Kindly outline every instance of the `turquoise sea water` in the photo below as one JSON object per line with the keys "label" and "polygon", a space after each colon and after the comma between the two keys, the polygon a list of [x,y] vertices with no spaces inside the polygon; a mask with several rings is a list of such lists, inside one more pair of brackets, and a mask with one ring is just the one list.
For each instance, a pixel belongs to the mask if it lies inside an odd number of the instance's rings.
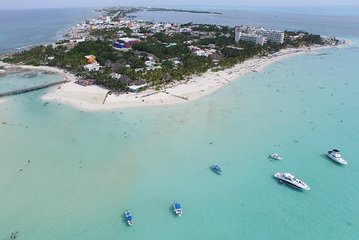
{"label": "turquoise sea water", "polygon": [[3,93],[8,91],[19,90],[19,89],[31,87],[54,82],[62,80],[61,76],[60,75],[47,72],[40,71],[34,70],[23,70],[25,71],[18,72],[14,72],[9,74],[5,77],[0,77],[0,93]]}
{"label": "turquoise sea water", "polygon": [[[359,123],[359,83],[358,79],[359,39],[352,39],[353,43],[350,47],[321,50],[317,53],[298,56],[281,61],[258,73],[252,73],[224,87],[213,95],[184,105],[152,108],[119,110],[108,112],[85,112],[54,102],[46,104],[39,98],[48,90],[15,96],[0,104],[0,144],[1,148],[0,167],[0,239],[8,239],[12,232],[19,231],[19,239],[39,240],[46,239],[244,239],[252,240],[273,239],[325,239],[358,239],[359,213],[357,202],[359,195],[358,155]],[[312,189],[308,192],[301,192],[279,184],[272,176],[277,171],[289,171],[309,184]],[[340,166],[323,156],[330,148],[339,148],[350,165],[345,167]],[[122,214],[126,208],[132,211],[135,223],[131,228],[126,225]],[[170,207],[176,201],[180,202],[184,209],[182,218],[175,217]],[[222,176],[215,175],[209,168],[212,163],[220,164],[224,172]],[[284,157],[284,161],[272,162],[267,156],[276,151]],[[30,79],[17,76],[19,86]],[[11,81],[11,76],[0,78],[0,83]],[[39,74],[37,79],[42,82],[48,75]]]}
{"label": "turquoise sea water", "polygon": [[[243,25],[251,25],[275,29],[286,30],[304,30],[309,32],[326,36],[349,37],[357,37],[359,34],[359,6],[354,7],[301,7],[292,8],[284,7],[275,8],[239,7],[234,7],[230,9],[226,8],[217,10],[222,15],[171,12],[155,12],[147,11],[136,13],[137,18],[150,21],[156,21],[180,23],[187,23],[189,22],[205,24],[216,24],[232,26]],[[203,7],[203,10],[217,11],[215,9],[207,9]]]}

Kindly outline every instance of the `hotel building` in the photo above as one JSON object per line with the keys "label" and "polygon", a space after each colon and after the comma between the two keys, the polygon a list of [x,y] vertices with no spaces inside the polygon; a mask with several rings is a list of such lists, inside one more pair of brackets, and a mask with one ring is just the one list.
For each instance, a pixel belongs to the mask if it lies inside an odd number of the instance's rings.
{"label": "hotel building", "polygon": [[282,31],[263,29],[265,28],[258,28],[249,26],[245,26],[243,25],[241,26],[236,26],[235,31],[235,41],[238,42],[241,40],[244,41],[248,41],[263,46],[266,42],[270,42],[274,43],[281,44],[284,42],[284,32]]}

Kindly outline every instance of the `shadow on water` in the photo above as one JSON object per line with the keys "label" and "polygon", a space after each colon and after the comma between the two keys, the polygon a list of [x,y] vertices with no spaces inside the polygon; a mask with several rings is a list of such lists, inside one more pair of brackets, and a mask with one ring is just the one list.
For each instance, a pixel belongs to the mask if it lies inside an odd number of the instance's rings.
{"label": "shadow on water", "polygon": [[172,205],[168,207],[169,212],[175,217],[176,217],[178,216],[174,213],[173,208],[173,206]]}
{"label": "shadow on water", "polygon": [[[216,174],[216,173],[213,169],[211,165],[209,168],[209,169],[211,173],[212,174]],[[217,175],[218,175],[218,174],[217,173]]]}

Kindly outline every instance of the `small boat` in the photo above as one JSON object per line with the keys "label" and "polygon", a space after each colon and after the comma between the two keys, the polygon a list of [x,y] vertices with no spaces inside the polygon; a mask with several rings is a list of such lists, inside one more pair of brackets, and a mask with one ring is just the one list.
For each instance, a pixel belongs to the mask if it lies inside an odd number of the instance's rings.
{"label": "small boat", "polygon": [[344,159],[342,157],[339,150],[335,149],[334,149],[330,151],[328,151],[327,156],[334,161],[340,164],[344,165],[348,165],[347,161]]}
{"label": "small boat", "polygon": [[128,210],[127,210],[124,212],[125,218],[129,226],[133,225],[133,218],[131,212]]}
{"label": "small boat", "polygon": [[221,168],[217,165],[212,165],[211,168],[213,171],[220,175],[221,173],[222,175],[222,171]]}
{"label": "small boat", "polygon": [[181,217],[183,211],[181,205],[179,203],[175,202],[173,205],[173,210],[177,216]]}
{"label": "small boat", "polygon": [[282,160],[283,159],[278,153],[274,153],[270,155],[270,158],[277,160]]}
{"label": "small boat", "polygon": [[306,190],[310,190],[310,188],[306,183],[299,179],[295,178],[295,176],[288,172],[282,173],[279,172],[274,174],[274,177],[278,179],[280,183],[284,183],[289,185],[292,187],[299,189]]}

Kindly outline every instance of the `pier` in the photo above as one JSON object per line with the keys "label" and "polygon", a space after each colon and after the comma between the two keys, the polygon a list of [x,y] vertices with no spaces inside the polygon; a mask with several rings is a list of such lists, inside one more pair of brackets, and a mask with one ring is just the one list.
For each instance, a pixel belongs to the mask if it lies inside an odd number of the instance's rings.
{"label": "pier", "polygon": [[17,90],[10,91],[2,93],[0,93],[0,97],[12,96],[13,95],[21,94],[25,93],[39,90],[47,88],[53,86],[69,82],[68,80],[61,80],[63,81],[59,81],[51,83],[41,85],[37,86],[30,87]]}

